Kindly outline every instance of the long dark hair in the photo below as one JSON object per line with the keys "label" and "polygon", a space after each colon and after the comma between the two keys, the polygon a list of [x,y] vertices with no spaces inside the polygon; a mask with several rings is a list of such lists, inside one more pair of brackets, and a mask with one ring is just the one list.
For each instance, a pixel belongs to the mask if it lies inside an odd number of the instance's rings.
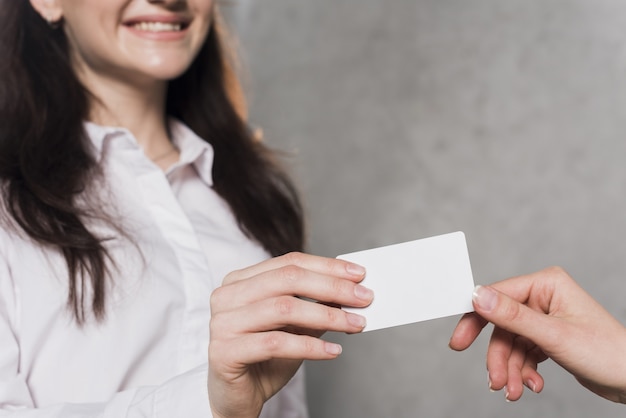
{"label": "long dark hair", "polygon": [[[75,75],[70,63],[68,42],[62,29],[51,29],[26,0],[0,0],[0,186],[4,201],[3,206],[11,221],[42,246],[56,248],[64,256],[69,272],[68,306],[79,323],[84,322],[89,309],[99,321],[104,318],[107,283],[112,262],[105,246],[106,237],[97,236],[89,230],[89,219],[108,219],[104,213],[78,203],[79,197],[86,195],[100,172],[83,129],[92,97]],[[215,190],[228,202],[242,230],[274,256],[304,249],[304,235],[302,209],[296,191],[270,150],[253,135],[244,119],[240,89],[216,18],[204,45],[189,70],[169,84],[166,107],[168,114],[179,119],[213,146],[215,154],[213,173]],[[91,301],[83,301],[85,293],[92,295]]]}

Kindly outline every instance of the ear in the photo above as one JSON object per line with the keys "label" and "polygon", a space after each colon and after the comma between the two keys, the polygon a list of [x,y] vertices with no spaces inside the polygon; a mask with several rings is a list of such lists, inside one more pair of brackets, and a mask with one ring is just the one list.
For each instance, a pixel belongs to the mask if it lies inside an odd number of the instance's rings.
{"label": "ear", "polygon": [[49,23],[54,23],[58,22],[62,19],[63,15],[63,11],[60,4],[59,0],[29,0],[32,6],[41,16],[45,20]]}

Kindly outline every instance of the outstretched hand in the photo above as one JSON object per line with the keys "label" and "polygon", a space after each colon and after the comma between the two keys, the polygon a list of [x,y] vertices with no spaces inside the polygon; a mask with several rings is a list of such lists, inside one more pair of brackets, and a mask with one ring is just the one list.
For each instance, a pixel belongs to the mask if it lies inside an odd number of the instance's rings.
{"label": "outstretched hand", "polygon": [[212,319],[210,324],[209,369],[209,396],[214,417],[257,417],[264,403],[287,383],[295,373],[303,360],[323,360],[336,358],[341,352],[341,346],[321,340],[320,336],[326,331],[353,333],[361,332],[365,326],[365,318],[342,310],[336,306],[365,307],[371,303],[374,293],[358,284],[365,277],[365,269],[349,262],[297,253],[293,253],[266,261],[246,269],[234,272],[226,277],[222,286],[214,291],[211,300]]}
{"label": "outstretched hand", "polygon": [[454,331],[450,341],[450,348],[460,351],[470,346],[489,321],[495,325],[487,350],[487,364],[490,388],[494,390],[505,389],[505,397],[511,401],[518,400],[522,395],[525,386],[536,392],[543,390],[544,380],[537,370],[538,363],[550,358],[572,374],[584,386],[595,393],[612,401],[626,403],[626,329],[583,289],[563,269],[552,267],[533,274],[512,278],[487,286],[477,286],[473,299],[475,312],[464,315]]}

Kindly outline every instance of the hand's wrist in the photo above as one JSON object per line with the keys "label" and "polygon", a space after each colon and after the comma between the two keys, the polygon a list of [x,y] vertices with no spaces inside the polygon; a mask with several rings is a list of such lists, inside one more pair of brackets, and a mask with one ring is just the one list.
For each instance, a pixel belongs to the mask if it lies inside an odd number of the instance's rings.
{"label": "hand's wrist", "polygon": [[[260,416],[262,408],[238,408],[235,411],[234,408],[226,408],[227,412],[222,409],[218,408],[210,401],[210,407],[212,414],[212,418],[257,418]],[[229,412],[228,409],[232,409]],[[245,411],[241,409],[246,409]]]}
{"label": "hand's wrist", "polygon": [[248,414],[250,415],[243,414],[239,414],[239,413],[231,415],[224,415],[217,413],[212,408],[212,414],[213,418],[257,418],[260,416],[260,412],[259,414]]}

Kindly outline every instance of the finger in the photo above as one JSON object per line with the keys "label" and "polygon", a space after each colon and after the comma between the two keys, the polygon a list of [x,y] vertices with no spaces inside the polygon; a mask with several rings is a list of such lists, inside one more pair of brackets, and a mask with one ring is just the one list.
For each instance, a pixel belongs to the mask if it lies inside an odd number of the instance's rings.
{"label": "finger", "polygon": [[229,284],[241,280],[247,279],[265,272],[279,269],[286,266],[293,265],[322,274],[348,279],[359,283],[365,276],[365,269],[357,264],[342,260],[311,255],[297,252],[293,252],[278,257],[272,258],[247,268],[235,271],[225,277],[223,284]]}
{"label": "finger", "polygon": [[543,354],[539,355],[535,353],[540,350],[536,347],[528,352],[521,372],[523,384],[535,393],[539,393],[543,390],[544,384],[543,377],[537,372],[537,365],[548,357]]}
{"label": "finger", "polygon": [[550,350],[557,347],[559,342],[555,340],[556,332],[555,318],[540,312],[538,312],[518,302],[489,286],[477,286],[474,292],[473,298],[473,302],[476,313],[488,321],[493,323],[498,327],[508,331],[525,337],[531,340],[545,350]]}
{"label": "finger", "polygon": [[467,349],[475,340],[488,322],[477,314],[472,312],[463,315],[463,316],[459,321],[453,332],[449,342],[449,347],[454,350],[459,351]]}
{"label": "finger", "polygon": [[524,304],[527,302],[535,309],[539,308],[546,313],[550,312],[550,306],[552,301],[552,297],[557,294],[557,287],[561,292],[566,289],[570,289],[576,291],[583,291],[566,271],[560,267],[550,267],[534,273],[515,277],[500,281],[490,285],[495,289],[517,301]]}
{"label": "finger", "polygon": [[290,327],[318,330],[354,333],[362,331],[366,324],[365,318],[357,314],[346,312],[340,309],[311,302],[288,296],[281,296],[267,299],[233,310],[221,312],[213,316],[210,323],[212,337],[219,338],[229,338],[234,335],[263,332]]}
{"label": "finger", "polygon": [[509,358],[512,352],[514,343],[514,335],[500,328],[495,327],[489,342],[487,352],[487,367],[489,378],[489,385],[490,389],[495,391],[500,390],[507,384],[509,378],[508,374],[509,370],[508,368]]}
{"label": "finger", "polygon": [[[554,280],[544,280],[548,276],[552,278],[558,277],[560,281],[565,280],[573,281],[565,271],[558,267],[551,267],[535,273],[527,275],[515,277],[491,284],[491,287],[517,301],[523,303],[527,302],[531,308],[541,311],[548,312],[551,299],[550,297],[553,293],[551,286]],[[474,313],[465,315],[461,320],[453,333],[450,343],[450,347],[456,350],[464,350],[472,343],[484,327],[486,322]],[[534,297],[530,294],[534,291],[537,294],[545,293],[544,297]]]}
{"label": "finger", "polygon": [[262,333],[246,334],[231,340],[212,340],[209,346],[209,362],[221,366],[228,365],[244,367],[248,365],[275,359],[310,360],[323,360],[336,358],[342,351],[341,345],[306,335],[297,335],[279,331],[271,331]]}
{"label": "finger", "polygon": [[505,394],[506,401],[516,401],[520,399],[523,393],[524,387],[524,382],[522,374],[526,360],[528,347],[527,340],[520,338],[514,339],[513,348],[509,357],[508,366],[508,373]]}
{"label": "finger", "polygon": [[229,285],[222,286],[213,292],[211,300],[211,306],[212,312],[218,312],[224,310],[235,309],[268,298],[284,295],[299,296],[338,305],[357,307],[364,307],[370,304],[374,296],[371,290],[351,280],[319,273],[294,265],[288,265],[281,268],[260,273],[253,278],[236,281]]}

